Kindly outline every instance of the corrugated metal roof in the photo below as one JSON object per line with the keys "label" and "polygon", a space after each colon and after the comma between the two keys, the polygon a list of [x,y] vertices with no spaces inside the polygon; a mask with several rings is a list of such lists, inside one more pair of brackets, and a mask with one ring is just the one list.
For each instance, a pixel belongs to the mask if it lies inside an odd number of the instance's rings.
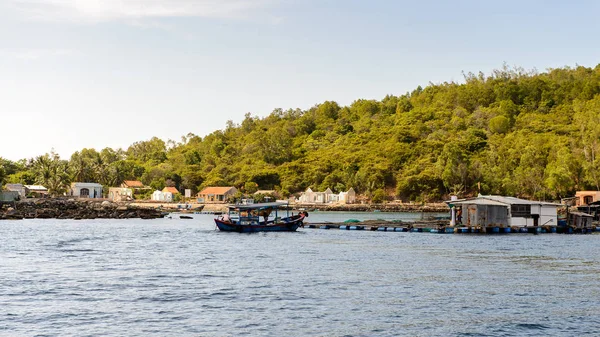
{"label": "corrugated metal roof", "polygon": [[485,205],[508,206],[507,205],[507,204],[493,200],[485,199],[481,198],[478,198],[474,199],[469,199],[461,200],[450,202],[452,204],[466,204]]}
{"label": "corrugated metal roof", "polygon": [[582,212],[575,212],[571,211],[570,213],[569,211],[569,214],[585,217],[593,217],[591,218],[595,217],[593,215]]}
{"label": "corrugated metal roof", "polygon": [[[493,195],[482,195],[474,198],[462,199],[451,201],[446,201],[446,203],[451,204],[494,204],[492,203],[485,203],[488,201],[493,202],[504,205],[547,205],[554,206],[558,207],[563,205],[553,203],[538,201],[534,201],[512,197],[501,196]],[[481,201],[486,199],[487,201]]]}
{"label": "corrugated metal roof", "polygon": [[25,185],[26,188],[32,191],[47,191],[47,188],[43,187],[45,186],[37,185]]}
{"label": "corrugated metal roof", "polygon": [[288,206],[288,202],[271,202],[269,203],[261,203],[242,205],[228,205],[228,208],[231,209],[245,210],[260,209],[274,208],[278,208],[282,206]]}

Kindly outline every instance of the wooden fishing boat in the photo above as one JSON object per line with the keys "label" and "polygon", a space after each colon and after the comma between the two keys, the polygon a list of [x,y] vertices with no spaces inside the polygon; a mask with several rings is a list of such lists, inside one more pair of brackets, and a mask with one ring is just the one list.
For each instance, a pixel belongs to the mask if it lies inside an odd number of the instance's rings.
{"label": "wooden fishing boat", "polygon": [[[302,225],[303,221],[308,214],[305,211],[295,215],[289,215],[289,210],[288,203],[282,202],[272,202],[268,203],[242,204],[228,205],[228,213],[215,219],[216,226],[222,231],[229,232],[238,232],[242,233],[274,231],[296,231],[298,227]],[[285,217],[280,217],[281,213],[285,213]]]}

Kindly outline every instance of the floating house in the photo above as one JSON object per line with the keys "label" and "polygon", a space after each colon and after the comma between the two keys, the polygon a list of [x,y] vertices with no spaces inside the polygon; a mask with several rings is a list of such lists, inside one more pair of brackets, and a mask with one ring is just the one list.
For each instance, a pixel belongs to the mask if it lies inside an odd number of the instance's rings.
{"label": "floating house", "polygon": [[156,190],[156,191],[153,192],[151,199],[154,201],[168,202],[172,202],[173,200],[173,193]]}
{"label": "floating house", "polygon": [[226,203],[229,197],[235,195],[238,190],[234,187],[207,187],[201,191],[197,194],[198,202],[203,203]]}
{"label": "floating house", "polygon": [[593,216],[593,220],[598,221],[600,221],[600,201],[595,201],[585,205],[581,205],[577,207],[577,211],[586,213]]}
{"label": "floating house", "polygon": [[102,198],[102,185],[97,183],[91,183],[75,182],[71,184],[70,192],[70,196],[81,198]]}
{"label": "floating house", "polygon": [[5,188],[7,191],[17,192],[20,198],[22,199],[26,198],[27,192],[25,186],[22,184],[7,184],[6,183]]}
{"label": "floating house", "polygon": [[575,212],[569,211],[567,217],[567,222],[569,225],[579,229],[584,228],[591,228],[594,216],[593,215],[581,212]]}
{"label": "floating house", "polygon": [[131,188],[119,187],[111,187],[109,188],[108,199],[109,199],[116,202],[123,201],[132,200],[133,198],[133,191]]}
{"label": "floating house", "polygon": [[557,226],[557,209],[563,205],[553,203],[537,201],[533,201],[511,197],[489,195],[485,196],[481,195],[475,198],[461,199],[446,201],[452,211],[452,216],[451,225],[479,226],[484,227],[522,227],[550,225]]}

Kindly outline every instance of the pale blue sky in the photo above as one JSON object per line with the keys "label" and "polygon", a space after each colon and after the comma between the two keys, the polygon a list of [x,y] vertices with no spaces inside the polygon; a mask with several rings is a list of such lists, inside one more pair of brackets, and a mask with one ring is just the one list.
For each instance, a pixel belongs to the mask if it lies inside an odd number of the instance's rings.
{"label": "pale blue sky", "polygon": [[327,99],[346,105],[359,98],[380,99],[387,94],[399,95],[430,82],[462,81],[462,72],[490,72],[504,63],[541,70],[553,67],[582,65],[592,67],[600,62],[599,19],[600,5],[594,1],[493,1],[223,0],[0,0],[0,110],[3,139],[15,139],[10,144],[0,143],[0,156],[14,160],[36,156],[54,149],[65,158],[81,148],[128,147],[132,142],[157,137],[176,140],[190,132],[203,136],[225,126],[227,119],[240,123],[246,112],[263,117],[276,108],[308,108]]}

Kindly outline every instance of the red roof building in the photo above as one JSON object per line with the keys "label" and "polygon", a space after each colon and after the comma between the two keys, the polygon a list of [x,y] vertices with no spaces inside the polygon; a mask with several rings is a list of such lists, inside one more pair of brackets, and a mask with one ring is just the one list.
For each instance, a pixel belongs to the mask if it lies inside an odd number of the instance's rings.
{"label": "red roof building", "polygon": [[121,185],[121,187],[126,188],[134,188],[132,189],[139,188],[145,188],[144,184],[140,181],[130,180],[125,180]]}
{"label": "red roof building", "polygon": [[181,194],[180,193],[175,187],[166,187],[161,191],[164,192],[169,192],[173,194],[173,195],[177,194]]}
{"label": "red roof building", "polygon": [[204,203],[223,203],[227,202],[228,197],[233,195],[237,193],[237,189],[234,187],[207,187],[198,193],[198,201]]}

